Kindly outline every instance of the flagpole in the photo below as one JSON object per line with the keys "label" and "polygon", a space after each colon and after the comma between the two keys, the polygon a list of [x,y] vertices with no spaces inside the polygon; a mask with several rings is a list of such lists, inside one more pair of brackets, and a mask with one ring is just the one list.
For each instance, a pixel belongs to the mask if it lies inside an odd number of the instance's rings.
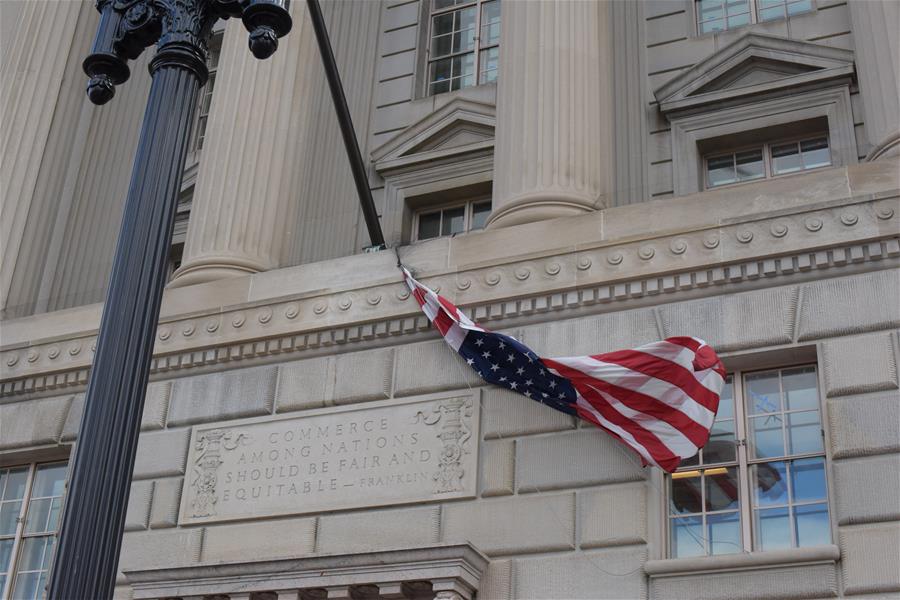
{"label": "flagpole", "polygon": [[292,22],[282,0],[96,0],[101,17],[91,53],[82,64],[90,80],[86,93],[93,104],[103,104],[114,98],[115,86],[129,79],[128,60],[136,59],[151,43],[158,49],[149,66],[152,81],[129,185],[78,436],[68,478],[65,505],[48,588],[48,599],[112,599],[144,402],[167,267],[167,260],[189,136],[201,88],[207,81],[207,41],[217,19],[240,16],[249,32],[250,51],[258,58],[266,58],[276,51],[278,38],[289,32]]}

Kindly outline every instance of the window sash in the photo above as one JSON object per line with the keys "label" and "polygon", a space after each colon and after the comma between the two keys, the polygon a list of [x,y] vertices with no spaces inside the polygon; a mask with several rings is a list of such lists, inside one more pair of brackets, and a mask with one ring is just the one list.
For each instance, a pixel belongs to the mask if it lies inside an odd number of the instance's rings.
{"label": "window sash", "polygon": [[[739,146],[727,152],[716,152],[708,154],[703,157],[703,175],[706,190],[718,189],[755,182],[765,179],[773,179],[828,168],[834,165],[833,148],[829,132],[823,132],[816,134],[783,138],[757,144]],[[763,171],[762,176],[713,185],[710,180],[709,163],[713,160],[731,157],[736,178],[736,159],[737,155],[757,150],[762,151]],[[772,149],[777,146],[794,144],[797,148],[797,158],[802,166],[798,169],[780,172],[775,171]],[[825,139],[828,156],[828,163],[804,168],[803,163],[804,150],[802,150],[802,143],[815,141]]]}
{"label": "window sash", "polygon": [[[693,0],[694,20],[695,31],[698,36],[708,35],[718,32],[733,30],[751,25],[769,22],[811,12],[815,9],[814,0],[782,0],[773,2],[772,0],[746,0],[747,10],[733,13],[729,13],[727,9],[728,0],[723,0],[714,16],[707,15],[705,19],[700,7],[702,0]],[[703,31],[703,26],[714,21],[721,21],[724,26],[720,29],[712,29],[708,31]],[[728,27],[731,20],[746,15],[748,16],[748,21]],[[770,12],[777,7],[781,9],[779,16],[768,17],[760,15],[764,11]],[[801,4],[805,6],[801,9],[791,8]]]}
{"label": "window sash", "polygon": [[[425,95],[429,96],[448,91],[455,91],[451,85],[454,80],[460,80],[460,88],[472,87],[485,83],[482,76],[490,71],[482,71],[483,53],[500,46],[499,41],[489,45],[482,45],[481,39],[483,8],[485,4],[494,1],[498,2],[501,0],[477,0],[453,5],[439,9],[435,9],[433,0],[429,0],[428,23],[425,51],[426,56],[425,73]],[[475,8],[474,36],[473,47],[469,49],[452,52],[452,43],[450,53],[434,56],[431,51],[434,40],[434,25],[435,17],[448,14],[471,7]],[[433,80],[433,66],[436,62],[464,56],[473,55],[472,75],[455,75],[449,79]],[[434,91],[436,85],[448,83],[450,89],[439,92]],[[462,81],[471,76],[474,83],[468,86],[463,86]],[[453,35],[460,32],[453,31],[446,35]]]}
{"label": "window sash", "polygon": [[[457,202],[436,207],[419,210],[415,214],[412,231],[412,242],[435,239],[442,237],[470,233],[473,225],[475,206],[484,203],[491,203],[490,197],[482,197],[462,202]],[[464,216],[463,231],[450,234],[443,234],[444,212],[455,209],[464,207]],[[442,215],[438,224],[438,235],[426,238],[420,238],[419,233],[419,225],[421,218],[436,213]]]}
{"label": "window sash", "polygon": [[[830,501],[830,484],[824,436],[824,419],[818,364],[796,365],[750,372],[736,371],[731,374],[733,385],[736,457],[735,461],[692,465],[679,470],[674,474],[724,468],[737,468],[738,488],[738,510],[742,549],[737,551],[750,552],[762,550],[756,524],[757,507],[755,502],[752,472],[755,465],[777,462],[793,462],[813,458],[822,458],[824,467],[825,500],[794,501],[791,481],[784,481],[787,488],[787,503],[758,507],[764,510],[770,508],[785,508],[788,513],[789,525],[791,529],[791,547],[798,547],[798,532],[794,522],[797,507],[825,504],[828,516],[828,537],[833,539],[833,507]],[[754,373],[775,372],[779,373],[779,393],[783,396],[782,373],[786,370],[808,366],[815,368],[817,409],[823,442],[821,451],[787,454],[779,457],[751,458],[748,441],[749,429],[749,419],[745,397],[746,376]],[[692,516],[701,518],[705,555],[710,556],[711,540],[707,539],[708,530],[706,526],[708,515],[727,514],[734,511],[730,509],[707,511],[705,506],[706,484],[702,484],[701,513],[672,513],[672,475],[666,475],[664,537],[667,557],[676,558],[673,551],[672,523],[675,519]],[[782,415],[803,410],[777,412]],[[793,475],[785,475],[789,480]]]}

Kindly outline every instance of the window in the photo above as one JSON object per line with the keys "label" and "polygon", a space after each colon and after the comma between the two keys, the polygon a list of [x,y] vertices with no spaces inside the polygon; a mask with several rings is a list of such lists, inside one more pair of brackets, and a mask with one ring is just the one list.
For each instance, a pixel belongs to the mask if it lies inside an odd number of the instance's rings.
{"label": "window", "polygon": [[698,34],[702,35],[708,33],[733,29],[755,23],[773,20],[812,10],[812,0],[696,0],[695,4],[697,28]]}
{"label": "window", "polygon": [[788,174],[832,165],[827,135],[822,135],[798,140],[765,144],[730,153],[710,155],[705,158],[706,186],[710,188]]}
{"label": "window", "polygon": [[200,92],[200,100],[195,119],[193,142],[191,150],[196,153],[202,150],[205,138],[205,134],[215,86],[223,35],[221,31],[213,34],[208,44],[209,53],[207,65],[209,72],[209,77],[207,82]]}
{"label": "window", "polygon": [[38,599],[43,597],[56,540],[63,500],[67,467],[66,463],[48,463],[0,469],[0,586],[3,598],[26,599]]}
{"label": "window", "polygon": [[481,199],[468,202],[464,204],[433,210],[422,211],[416,214],[415,240],[423,240],[483,229],[491,210],[491,199]]}
{"label": "window", "polygon": [[668,545],[670,557],[688,557],[831,544],[823,436],[816,369],[813,365],[749,373],[734,373],[728,376],[709,442],[696,457],[687,461],[668,478]]}
{"label": "window", "polygon": [[427,95],[442,93],[496,80],[499,65],[500,17],[500,0],[432,0],[428,40]]}

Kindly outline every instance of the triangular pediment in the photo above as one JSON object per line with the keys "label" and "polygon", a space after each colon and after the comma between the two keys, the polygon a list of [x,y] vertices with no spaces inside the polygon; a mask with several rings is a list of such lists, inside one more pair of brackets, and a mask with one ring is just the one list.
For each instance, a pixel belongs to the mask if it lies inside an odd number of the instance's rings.
{"label": "triangular pediment", "polygon": [[495,107],[490,104],[457,98],[402,131],[371,153],[377,171],[382,172],[425,162],[446,159],[476,152],[482,152],[493,148],[495,116]]}
{"label": "triangular pediment", "polygon": [[655,95],[663,113],[695,108],[706,104],[750,98],[755,95],[807,85],[816,82],[849,77],[854,72],[853,55],[851,51],[819,45],[814,43],[755,33],[749,33],[714,53],[655,90]]}

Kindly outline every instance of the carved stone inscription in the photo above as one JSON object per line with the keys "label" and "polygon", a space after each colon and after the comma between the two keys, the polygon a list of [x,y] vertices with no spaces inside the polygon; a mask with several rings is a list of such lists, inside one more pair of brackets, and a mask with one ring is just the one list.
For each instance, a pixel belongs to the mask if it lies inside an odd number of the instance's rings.
{"label": "carved stone inscription", "polygon": [[475,496],[476,491],[479,412],[477,393],[451,396],[431,396],[304,412],[299,414],[200,425],[193,428],[179,522],[185,524],[416,502]]}

